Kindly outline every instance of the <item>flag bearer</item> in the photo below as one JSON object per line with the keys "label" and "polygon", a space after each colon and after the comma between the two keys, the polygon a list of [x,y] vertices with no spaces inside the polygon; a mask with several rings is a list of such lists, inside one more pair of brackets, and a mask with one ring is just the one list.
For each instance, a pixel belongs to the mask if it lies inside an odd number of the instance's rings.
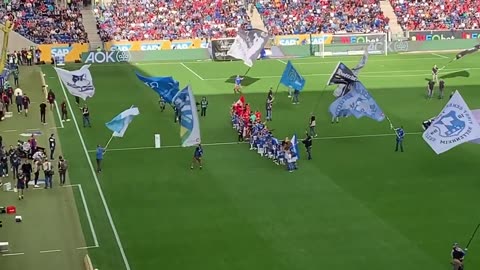
{"label": "flag bearer", "polygon": [[159,103],[161,111],[162,113],[165,109],[166,105],[165,101],[163,97],[160,97]]}
{"label": "flag bearer", "polygon": [[[394,129],[396,136],[396,146],[395,151],[396,153],[399,149],[400,147],[401,152],[404,152],[403,145],[403,141],[405,134],[404,129],[403,131],[403,126],[402,126],[399,128]],[[392,128],[393,130],[393,125]]]}
{"label": "flag bearer", "polygon": [[312,147],[312,143],[313,141],[311,136],[310,135],[309,131],[306,131],[306,137],[302,142],[304,145],[306,149],[306,151],[308,155],[308,160],[311,160],[312,158],[311,153]]}
{"label": "flag bearer", "polygon": [[464,265],[463,264],[464,257],[466,254],[467,249],[463,250],[459,247],[458,243],[454,243],[451,254],[452,258],[452,262],[453,268],[455,270],[463,270]]}
{"label": "flag bearer", "polygon": [[243,79],[243,78],[239,76],[241,75],[237,75],[235,79],[234,93],[241,93],[241,83]]}
{"label": "flag bearer", "polygon": [[434,82],[438,82],[438,73],[439,69],[438,69],[437,65],[433,65],[435,66],[432,69],[432,79]]}
{"label": "flag bearer", "polygon": [[198,164],[200,169],[202,169],[202,163],[203,149],[200,143],[195,149],[193,159],[191,166],[191,169],[194,169],[194,164],[196,163]]}
{"label": "flag bearer", "polygon": [[200,103],[201,109],[201,116],[204,117],[206,116],[207,106],[208,108],[208,102],[206,98],[207,97],[202,97],[202,99]]}
{"label": "flag bearer", "polygon": [[[315,129],[316,127],[316,118],[314,114],[312,113],[310,117],[309,126],[309,135],[313,137],[317,137],[317,134]],[[338,122],[338,117],[337,120]],[[333,124],[333,119],[332,122]]]}

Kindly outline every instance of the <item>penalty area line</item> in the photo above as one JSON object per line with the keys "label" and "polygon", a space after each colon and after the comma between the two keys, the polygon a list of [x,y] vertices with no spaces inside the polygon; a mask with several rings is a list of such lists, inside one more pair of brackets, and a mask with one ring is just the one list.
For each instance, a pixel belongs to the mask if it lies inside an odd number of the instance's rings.
{"label": "penalty area line", "polygon": [[[332,140],[347,139],[364,138],[379,137],[396,136],[396,133],[386,133],[382,134],[374,134],[358,135],[340,136],[336,136],[318,137],[312,139],[314,140]],[[118,148],[108,149],[108,151],[119,151],[142,150],[156,149],[173,148],[184,148],[180,145],[167,145],[160,148],[156,148],[152,146],[140,147],[136,147]],[[216,146],[231,145],[244,144],[248,144],[248,142],[220,142],[216,143],[202,143],[202,146]],[[409,133],[406,133],[406,135],[416,135],[423,134],[423,132],[413,132]],[[88,152],[92,153],[96,152],[96,150],[89,150]]]}

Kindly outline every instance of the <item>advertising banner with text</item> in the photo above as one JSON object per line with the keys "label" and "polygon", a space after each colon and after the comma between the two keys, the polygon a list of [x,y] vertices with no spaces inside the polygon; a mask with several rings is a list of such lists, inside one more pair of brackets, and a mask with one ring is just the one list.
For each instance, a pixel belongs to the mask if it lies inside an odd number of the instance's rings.
{"label": "advertising banner with text", "polygon": [[81,59],[81,54],[89,51],[89,44],[73,43],[75,44],[52,44],[38,45],[38,49],[41,51],[41,61],[50,62],[52,57],[54,58],[59,56],[64,58],[66,62],[73,62]]}
{"label": "advertising banner with text", "polygon": [[148,51],[165,50],[186,49],[190,49],[207,48],[209,43],[204,40],[196,39],[190,40],[174,40],[172,41],[168,40],[146,41],[131,41],[133,42],[125,41],[113,41],[105,43],[105,49],[108,51],[118,50],[119,51]]}
{"label": "advertising banner with text", "polygon": [[461,39],[480,39],[480,28],[475,30],[450,30],[428,31],[408,31],[408,37],[413,41],[429,41],[438,40]]}
{"label": "advertising banner with text", "polygon": [[304,45],[313,44],[315,45],[324,43],[325,44],[331,44],[332,42],[332,35],[311,34],[302,34],[298,35],[291,35],[279,36],[275,36],[275,44],[278,46],[283,46]]}

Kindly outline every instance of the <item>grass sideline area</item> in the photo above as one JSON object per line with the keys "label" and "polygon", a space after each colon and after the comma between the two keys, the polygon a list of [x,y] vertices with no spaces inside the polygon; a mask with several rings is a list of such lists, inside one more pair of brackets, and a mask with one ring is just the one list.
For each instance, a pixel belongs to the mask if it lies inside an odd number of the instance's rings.
{"label": "grass sideline area", "polygon": [[[480,199],[477,195],[480,184],[473,172],[479,156],[478,145],[463,145],[438,157],[421,138],[421,122],[438,114],[447,100],[425,100],[426,81],[434,64],[442,67],[454,54],[371,56],[367,65],[360,73],[361,80],[395,125],[403,125],[407,133],[404,153],[394,153],[395,138],[387,122],[378,123],[369,119],[343,118],[339,124],[331,124],[327,106],[334,100],[330,87],[321,91],[337,62],[341,61],[353,68],[361,57],[296,59],[292,62],[307,81],[305,90],[300,94],[300,105],[292,105],[284,87],[280,87],[273,109],[273,121],[269,124],[278,138],[302,134],[307,127],[309,114],[315,110],[319,138],[314,141],[312,161],[299,160],[299,170],[291,174],[249,150],[246,145],[235,143],[236,135],[230,124],[229,108],[239,97],[233,94],[231,78],[248,70],[241,62],[195,62],[94,65],[90,67],[97,93],[88,103],[91,114],[92,128],[82,128],[80,112],[69,97],[80,126],[78,133],[73,120],[59,131],[65,155],[69,157],[71,182],[83,186],[100,247],[88,250],[94,266],[100,269],[125,269],[125,261],[133,269],[263,269],[351,269],[443,269],[449,267],[449,253],[452,242],[466,243],[477,223],[476,209]],[[172,76],[184,86],[190,83],[198,100],[206,95],[210,104],[206,118],[201,119],[202,141],[206,145],[203,171],[189,169],[193,148],[180,148],[179,127],[173,121],[173,110],[159,111],[157,95],[135,78],[134,69],[152,76]],[[480,107],[478,88],[480,81],[479,55],[472,55],[451,64],[440,74],[445,76],[447,94],[458,88],[472,110]],[[284,60],[257,61],[249,72],[244,92],[247,102],[264,113],[264,101],[269,87],[276,87],[285,66]],[[85,154],[93,160],[96,144],[105,144],[111,135],[104,124],[117,114],[132,105],[137,105],[141,113],[131,125],[124,138],[113,140],[105,157],[104,170],[95,180]],[[48,85],[56,91],[58,100],[62,99],[62,89],[52,67],[43,67]],[[466,268],[479,267],[478,256],[468,256]],[[152,149],[155,133],[162,135],[162,149]],[[87,242],[91,242],[88,226],[82,226]],[[475,240],[470,248],[472,254],[479,246]],[[79,210],[84,225],[86,215]]]}

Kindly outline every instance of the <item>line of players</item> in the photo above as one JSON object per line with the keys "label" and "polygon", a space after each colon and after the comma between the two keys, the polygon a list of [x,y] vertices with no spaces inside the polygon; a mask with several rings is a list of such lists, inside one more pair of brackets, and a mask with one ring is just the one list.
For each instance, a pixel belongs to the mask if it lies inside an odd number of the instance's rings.
{"label": "line of players", "polygon": [[250,150],[256,150],[259,155],[273,160],[274,163],[278,165],[284,165],[290,173],[298,168],[297,165],[298,155],[296,149],[296,147],[288,137],[283,140],[279,140],[273,136],[272,131],[262,121],[260,112],[252,112],[248,103],[245,103],[244,99],[240,98],[240,100],[232,105],[231,112],[231,119],[233,128],[238,132],[238,142],[248,141],[250,145]]}

